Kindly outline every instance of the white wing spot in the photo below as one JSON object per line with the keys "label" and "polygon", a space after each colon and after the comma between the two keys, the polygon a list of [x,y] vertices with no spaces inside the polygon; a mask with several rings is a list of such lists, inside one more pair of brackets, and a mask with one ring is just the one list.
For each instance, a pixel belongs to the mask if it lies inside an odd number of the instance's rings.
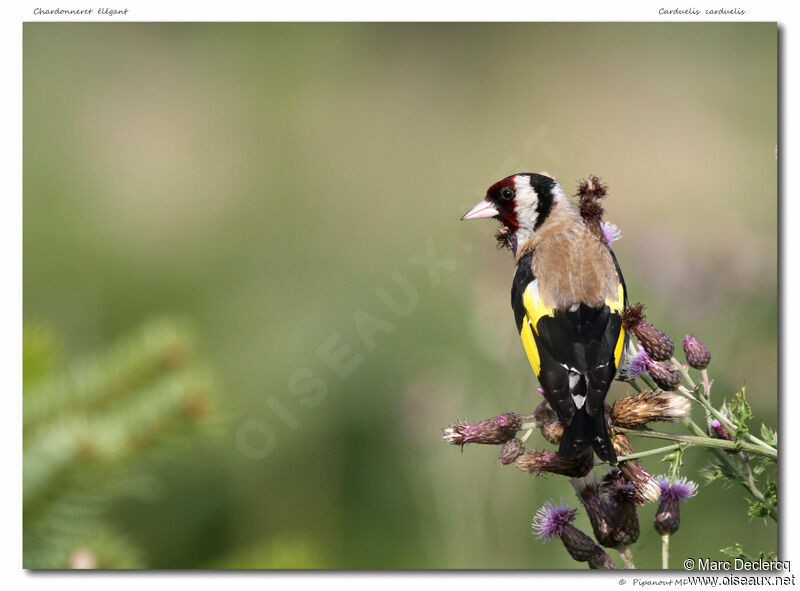
{"label": "white wing spot", "polygon": [[574,373],[570,373],[569,378],[569,384],[570,390],[574,389],[575,385],[576,386],[580,379],[580,374]]}

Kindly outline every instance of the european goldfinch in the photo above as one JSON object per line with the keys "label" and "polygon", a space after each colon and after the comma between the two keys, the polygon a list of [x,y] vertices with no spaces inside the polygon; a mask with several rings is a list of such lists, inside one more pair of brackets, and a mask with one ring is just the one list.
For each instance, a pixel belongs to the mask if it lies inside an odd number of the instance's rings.
{"label": "european goldfinch", "polygon": [[616,455],[608,434],[605,416],[605,398],[619,366],[627,338],[620,316],[627,301],[625,284],[616,258],[597,227],[584,220],[576,204],[567,198],[556,181],[545,174],[519,173],[500,180],[488,189],[485,199],[472,208],[462,219],[496,218],[502,225],[497,238],[514,252],[516,267],[511,290],[511,303],[524,350],[549,404],[556,412],[564,428],[558,454],[574,458],[593,449],[599,458],[615,465]]}

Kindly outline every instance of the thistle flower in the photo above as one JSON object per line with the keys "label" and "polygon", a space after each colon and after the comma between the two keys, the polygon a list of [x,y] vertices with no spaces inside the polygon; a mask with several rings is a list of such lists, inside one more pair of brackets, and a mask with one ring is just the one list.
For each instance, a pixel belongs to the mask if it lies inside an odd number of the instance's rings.
{"label": "thistle flower", "polygon": [[524,443],[519,439],[512,439],[504,443],[499,454],[498,460],[501,465],[508,465],[514,462],[518,456],[524,453]]}
{"label": "thistle flower", "polygon": [[545,540],[554,537],[559,537],[572,558],[580,562],[587,562],[594,558],[596,551],[596,545],[590,537],[572,525],[578,510],[572,509],[566,504],[556,506],[549,501],[541,507],[534,517],[532,525],[533,531],[537,536]]}
{"label": "thistle flower", "polygon": [[674,533],[678,530],[680,523],[680,502],[688,499],[696,494],[697,488],[697,484],[684,478],[679,479],[671,484],[669,479],[664,475],[658,476],[658,483],[662,492],[660,504],[654,518],[654,525],[659,534],[664,535],[670,535]]}
{"label": "thistle flower", "polygon": [[449,426],[443,430],[443,440],[448,443],[462,446],[469,443],[492,444],[501,444],[514,438],[521,427],[522,422],[518,413],[508,412],[492,418],[484,420],[472,425],[462,422]]}
{"label": "thistle flower", "polygon": [[573,477],[583,477],[591,471],[594,464],[593,455],[591,451],[574,458],[566,458],[555,452],[531,450],[516,458],[515,463],[517,468],[535,475],[540,475],[547,472]]}
{"label": "thistle flower", "polygon": [[616,566],[614,562],[610,557],[601,547],[596,545],[595,548],[595,555],[588,561],[590,569],[616,569]]}
{"label": "thistle flower", "polygon": [[540,422],[540,430],[545,440],[552,444],[558,445],[563,435],[564,428],[558,419],[556,414],[548,405],[545,400],[537,406],[534,412],[534,418]]}
{"label": "thistle flower", "polygon": [[601,493],[600,484],[596,477],[592,473],[582,478],[572,478],[571,482],[581,503],[584,507],[591,523],[594,535],[597,541],[604,546],[613,547],[617,545],[612,536],[615,520],[616,507],[607,500]]}
{"label": "thistle flower", "polygon": [[606,244],[610,245],[614,242],[618,240],[622,237],[622,233],[620,229],[614,224],[610,222],[606,221],[602,221],[600,225],[601,230]]}
{"label": "thistle flower", "polygon": [[707,347],[696,337],[692,334],[685,336],[683,343],[683,348],[688,364],[692,367],[699,370],[705,369],[708,365],[711,359],[711,354]]}
{"label": "thistle flower", "polygon": [[639,426],[655,421],[682,421],[690,415],[691,403],[687,398],[668,392],[645,390],[639,393],[627,396],[615,401],[611,413],[612,420],[615,424],[625,427],[631,428]]}
{"label": "thistle flower", "polygon": [[631,346],[630,350],[626,353],[625,360],[620,369],[620,379],[627,381],[638,379],[641,375],[647,371],[648,364],[652,362],[645,350],[640,348],[638,350],[635,346]]}
{"label": "thistle flower", "polygon": [[[637,496],[636,500],[637,504],[642,504],[645,502],[655,502],[660,498],[661,491],[655,479],[646,471],[638,460],[626,460],[620,462],[618,468],[626,482],[630,484],[635,491]],[[619,433],[614,436],[613,441],[614,448],[618,456],[628,455],[633,453],[633,449],[628,438],[623,434]]]}
{"label": "thistle flower", "polygon": [[626,306],[622,313],[622,324],[626,331],[633,332],[651,359],[655,361],[663,361],[669,359],[672,355],[674,351],[674,343],[670,337],[646,321],[646,317],[644,314],[644,306],[641,304],[636,304],[632,306]]}
{"label": "thistle flower", "polygon": [[567,504],[559,505],[554,505],[552,501],[547,501],[537,512],[533,518],[532,527],[536,535],[542,539],[548,539],[560,535],[562,529],[573,522],[578,510],[570,508]]}

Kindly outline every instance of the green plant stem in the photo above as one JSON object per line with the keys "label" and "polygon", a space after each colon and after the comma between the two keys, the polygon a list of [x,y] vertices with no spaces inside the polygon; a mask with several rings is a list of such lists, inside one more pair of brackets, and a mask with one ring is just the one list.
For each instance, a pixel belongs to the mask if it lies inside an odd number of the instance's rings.
{"label": "green plant stem", "polygon": [[[711,405],[707,398],[701,394],[696,399],[711,415],[728,429],[735,432],[737,429],[735,425],[726,417]],[[762,440],[746,432],[744,436],[752,443],[761,448],[770,452],[771,457],[777,457],[777,450]]]}
{"label": "green plant stem", "polygon": [[642,389],[635,380],[628,380],[630,381],[626,381],[626,383],[633,387],[638,393],[642,393]]}
{"label": "green plant stem", "polygon": [[645,382],[645,383],[648,387],[652,389],[657,390],[659,389],[655,383],[650,376],[644,373],[639,377]]}
{"label": "green plant stem", "polygon": [[[708,375],[707,370],[702,370],[702,389],[700,389],[692,379],[686,366],[681,363],[674,357],[670,360],[677,368],[687,383],[691,391],[697,394],[696,398],[686,392],[682,392],[690,398],[699,402],[704,409],[707,417],[712,416],[728,429],[736,432],[736,427],[730,420],[717,410],[713,406],[710,401],[710,389],[711,385]],[[777,450],[762,440],[746,432],[744,436],[752,443],[775,453]]]}
{"label": "green plant stem", "polygon": [[683,443],[687,445],[692,445],[723,449],[747,451],[749,453],[766,456],[775,459],[777,458],[777,452],[765,449],[759,446],[740,442],[711,438],[704,435],[703,436],[681,435],[668,433],[647,429],[631,429],[616,426],[616,429],[620,431],[641,437],[651,438],[674,441]]}
{"label": "green plant stem", "polygon": [[683,443],[675,443],[675,444],[644,451],[621,456],[618,457],[618,461],[622,461],[636,459],[653,455],[670,452],[685,446]]}
{"label": "green plant stem", "polygon": [[679,371],[687,382],[691,390],[696,390],[697,387],[695,383],[692,379],[685,365],[680,362],[674,357],[670,358],[672,363]]}
{"label": "green plant stem", "polygon": [[[711,450],[720,462],[725,464],[731,472],[736,473],[742,480],[741,484],[753,498],[763,503],[765,502],[765,498],[762,492],[758,489],[748,465],[749,476],[742,471],[739,466],[731,460],[728,454],[718,449],[711,448]],[[683,423],[688,429],[700,435],[704,435],[703,431],[692,419],[686,419]],[[770,509],[770,517],[777,522],[777,513],[774,509]]]}
{"label": "green plant stem", "polygon": [[662,537],[662,569],[669,569],[668,563],[669,553],[669,543],[670,535],[665,533]]}

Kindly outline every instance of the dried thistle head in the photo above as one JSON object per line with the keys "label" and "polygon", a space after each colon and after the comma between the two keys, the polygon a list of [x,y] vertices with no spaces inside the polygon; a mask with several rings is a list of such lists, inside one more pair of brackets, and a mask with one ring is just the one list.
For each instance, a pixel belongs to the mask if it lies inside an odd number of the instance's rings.
{"label": "dried thistle head", "polygon": [[530,450],[516,458],[515,463],[517,468],[535,475],[550,473],[573,477],[583,477],[591,471],[594,465],[593,453],[590,451],[574,458],[566,458],[555,452]]}
{"label": "dried thistle head", "polygon": [[511,439],[502,445],[498,458],[498,462],[503,465],[508,465],[514,462],[525,450],[523,442],[519,439]]}
{"label": "dried thistle head", "polygon": [[605,211],[599,201],[607,195],[607,186],[601,183],[597,176],[592,175],[588,178],[583,180],[579,183],[578,190],[575,196],[577,197],[580,214],[584,221],[585,225],[601,238],[603,238],[602,230],[600,225]]}
{"label": "dried thistle head", "polygon": [[547,402],[545,401],[539,404],[534,412],[534,418],[541,423],[540,430],[545,440],[552,444],[558,445],[563,437],[564,427],[558,419],[556,413],[549,407]]}
{"label": "dried thistle head", "polygon": [[516,248],[516,234],[504,225],[501,225],[495,233],[495,238],[497,242],[497,250],[508,249],[513,252]]}
{"label": "dried thistle head", "polygon": [[501,444],[514,438],[521,427],[522,422],[518,413],[508,412],[495,417],[481,421],[475,424],[468,424],[462,421],[443,429],[443,440],[448,443],[462,446],[469,443],[490,444]]}
{"label": "dried thistle head", "polygon": [[[635,460],[627,460],[619,462],[619,470],[624,480],[632,486],[636,492],[639,504],[646,502],[654,502],[659,499],[661,492],[660,488],[654,478],[647,472],[639,461]],[[613,443],[616,453],[620,456],[628,455],[633,453],[633,449],[627,436],[618,432],[613,439]]]}
{"label": "dried thistle head", "polygon": [[691,409],[691,402],[685,397],[668,392],[649,390],[644,390],[639,393],[626,396],[616,401],[613,406],[611,413],[611,418],[614,424],[624,427],[632,428],[656,421],[681,421],[689,416]]}

